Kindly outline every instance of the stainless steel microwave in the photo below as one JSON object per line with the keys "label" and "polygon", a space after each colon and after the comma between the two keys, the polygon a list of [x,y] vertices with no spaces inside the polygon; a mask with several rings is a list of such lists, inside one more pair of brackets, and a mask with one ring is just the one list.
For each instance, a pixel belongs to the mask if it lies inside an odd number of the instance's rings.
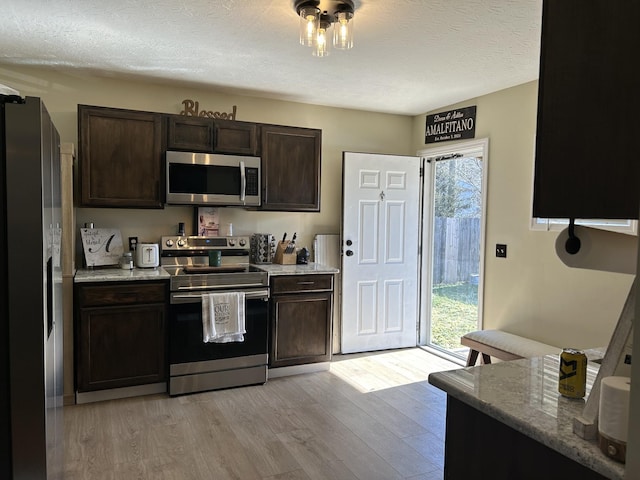
{"label": "stainless steel microwave", "polygon": [[166,204],[173,204],[214,205],[223,206],[259,206],[261,189],[261,157],[166,151]]}

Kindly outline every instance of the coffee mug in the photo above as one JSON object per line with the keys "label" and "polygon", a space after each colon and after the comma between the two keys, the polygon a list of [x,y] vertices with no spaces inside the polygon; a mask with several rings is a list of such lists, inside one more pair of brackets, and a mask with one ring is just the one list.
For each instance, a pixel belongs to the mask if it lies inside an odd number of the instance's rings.
{"label": "coffee mug", "polygon": [[217,267],[221,266],[221,251],[217,250],[213,250],[209,252],[209,266],[213,266]]}

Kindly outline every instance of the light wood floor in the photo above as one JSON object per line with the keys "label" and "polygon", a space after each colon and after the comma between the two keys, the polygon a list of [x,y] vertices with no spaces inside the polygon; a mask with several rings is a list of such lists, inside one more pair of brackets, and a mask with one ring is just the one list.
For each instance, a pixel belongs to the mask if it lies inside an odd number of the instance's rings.
{"label": "light wood floor", "polygon": [[213,480],[373,479],[442,479],[445,420],[445,394],[427,383],[429,372],[460,368],[454,364],[416,348],[367,354],[335,356],[330,371],[272,379],[262,385],[174,397],[156,395],[65,407],[65,479],[118,480],[140,479]]}

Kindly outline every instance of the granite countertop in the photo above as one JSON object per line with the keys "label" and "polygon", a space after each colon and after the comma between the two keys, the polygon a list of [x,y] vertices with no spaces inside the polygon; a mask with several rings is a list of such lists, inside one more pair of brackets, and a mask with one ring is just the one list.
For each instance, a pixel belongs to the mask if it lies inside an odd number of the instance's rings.
{"label": "granite countertop", "polygon": [[[74,277],[74,282],[79,283],[100,282],[123,281],[166,280],[170,278],[170,274],[162,267],[127,270],[115,267],[102,267],[91,269],[86,268],[78,269]],[[335,274],[339,273],[339,269],[316,263],[310,263],[305,265],[255,264],[254,266],[266,272],[271,276],[282,275],[328,274]]]}
{"label": "granite countertop", "polygon": [[135,268],[131,270],[126,269],[122,269],[118,267],[101,267],[92,269],[78,269],[74,277],[74,283],[104,282],[125,281],[168,280],[170,276],[163,267],[151,268]]}
{"label": "granite countertop", "polygon": [[283,265],[279,264],[254,264],[255,267],[267,272],[270,276],[285,275],[295,275],[318,274],[335,274],[339,273],[339,269],[316,263],[310,263],[306,264]]}
{"label": "granite countertop", "polygon": [[561,396],[558,392],[559,355],[548,355],[543,357],[524,359],[434,373],[429,376],[429,382],[453,397],[581,464],[611,479],[622,479],[624,475],[624,465],[608,458],[600,450],[595,440],[584,440],[573,433],[573,418],[581,414],[600,365],[588,361],[587,384],[587,393],[584,399],[572,399]]}

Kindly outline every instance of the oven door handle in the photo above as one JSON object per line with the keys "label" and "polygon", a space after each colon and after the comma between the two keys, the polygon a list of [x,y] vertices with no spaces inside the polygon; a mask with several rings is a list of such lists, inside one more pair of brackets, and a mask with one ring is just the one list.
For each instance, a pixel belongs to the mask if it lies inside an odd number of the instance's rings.
{"label": "oven door handle", "polygon": [[261,283],[255,283],[251,284],[231,284],[217,285],[184,286],[180,286],[176,289],[179,291],[214,290],[228,290],[244,288],[251,287],[261,287],[265,286]]}
{"label": "oven door handle", "polygon": [[[205,293],[172,293],[170,297],[170,304],[187,303],[197,303],[202,301],[202,298]],[[269,289],[262,289],[260,290],[253,290],[245,292],[245,299],[256,299],[266,301],[268,301],[269,297]]]}

